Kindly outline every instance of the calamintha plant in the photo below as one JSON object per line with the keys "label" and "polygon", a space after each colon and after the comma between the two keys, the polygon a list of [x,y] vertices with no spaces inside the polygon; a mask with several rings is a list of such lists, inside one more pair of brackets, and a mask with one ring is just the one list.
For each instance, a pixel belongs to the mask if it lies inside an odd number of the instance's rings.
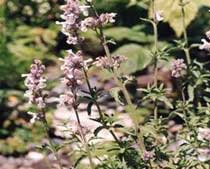
{"label": "calamintha plant", "polygon": [[[135,83],[135,76],[127,75],[121,73],[120,69],[127,60],[125,56],[112,54],[109,48],[110,44],[116,43],[106,37],[104,31],[104,27],[115,22],[116,13],[104,13],[100,14],[96,9],[93,0],[80,1],[78,0],[67,0],[65,5],[61,6],[63,13],[61,16],[62,21],[56,23],[62,26],[62,31],[67,37],[67,43],[75,46],[74,49],[69,49],[65,58],[60,60],[63,62],[61,69],[63,75],[61,82],[65,87],[65,91],[59,98],[59,106],[64,106],[73,111],[78,122],[72,125],[75,129],[71,131],[71,138],[66,144],[72,145],[70,153],[74,163],[72,168],[111,169],[138,169],[149,168],[153,169],[165,168],[169,169],[194,168],[210,168],[210,137],[209,118],[210,114],[209,83],[209,79],[210,73],[208,69],[209,63],[203,63],[195,59],[191,55],[191,51],[196,45],[189,45],[185,21],[185,9],[190,2],[183,0],[179,0],[180,12],[184,32],[183,40],[177,41],[175,47],[162,46],[159,42],[158,35],[158,25],[165,19],[161,11],[156,10],[156,5],[155,0],[151,0],[151,18],[142,18],[138,21],[147,22],[152,25],[154,33],[154,45],[149,52],[153,59],[150,65],[154,73],[153,81],[147,85],[147,88],[140,88],[136,90],[141,97],[137,98],[129,91],[128,83]],[[47,96],[45,89],[46,85],[46,80],[43,75],[45,67],[39,60],[35,60],[31,67],[30,73],[22,76],[26,77],[25,84],[28,89],[25,95],[29,100],[29,103],[37,107],[37,111],[28,113],[34,117],[31,120],[32,123],[38,120],[42,122],[48,137],[49,147],[56,158],[58,165],[60,169],[64,168],[60,157],[58,151],[67,145],[56,145],[49,135],[49,125],[46,118]],[[92,85],[89,79],[89,70],[94,67],[108,71],[115,82],[115,94],[114,98],[117,105],[123,106],[123,113],[128,114],[127,118],[132,121],[132,126],[127,126],[121,122],[117,115],[108,113],[101,108],[101,103],[100,99],[107,92]],[[85,39],[82,34],[89,30],[93,30],[96,34],[104,51],[104,55],[93,59],[86,56],[81,47]],[[159,66],[160,62],[170,62],[169,56],[175,51],[183,52],[183,58],[178,57],[171,62],[171,75],[176,87],[170,92],[159,78]],[[100,124],[96,129],[89,129],[83,126],[79,109],[80,103],[85,100],[88,102],[87,111],[90,119]],[[203,44],[200,46],[200,50],[204,50],[207,54],[210,50],[210,32],[206,32],[207,40],[202,39]],[[108,141],[98,136],[102,130],[107,130],[113,139]],[[92,107],[95,106],[98,114],[97,118],[92,117]],[[87,87],[85,90],[81,87],[84,83]],[[177,120],[181,124],[177,125]]]}

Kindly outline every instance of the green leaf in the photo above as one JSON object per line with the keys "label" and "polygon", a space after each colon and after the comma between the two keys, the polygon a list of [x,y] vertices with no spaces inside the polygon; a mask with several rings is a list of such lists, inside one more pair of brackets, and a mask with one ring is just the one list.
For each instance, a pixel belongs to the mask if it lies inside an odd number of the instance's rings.
{"label": "green leaf", "polygon": [[89,116],[91,115],[91,109],[94,103],[92,102],[90,102],[87,107],[87,111]]}
{"label": "green leaf", "polygon": [[[169,24],[173,29],[178,37],[180,37],[182,34],[184,30],[182,22],[182,19],[181,8],[179,4],[181,2],[178,0],[156,0],[155,3],[155,7],[157,11],[163,11],[164,21],[169,23]],[[185,20],[186,26],[190,26],[189,25],[196,17],[198,11],[201,6],[210,6],[210,0],[191,0],[190,2],[185,5],[184,10],[185,8]],[[150,18],[152,15],[152,9],[150,6]]]}
{"label": "green leaf", "polygon": [[76,161],[74,165],[74,167],[77,167],[81,161],[85,158],[86,158],[86,155],[81,155]]}
{"label": "green leaf", "polygon": [[123,64],[122,64],[120,72],[124,74],[128,74],[133,73],[139,70],[143,70],[145,68],[151,63],[152,59],[152,58],[149,54],[147,50],[141,46],[136,44],[127,44],[117,49],[113,54],[114,55],[123,55],[129,59]]}
{"label": "green leaf", "polygon": [[94,131],[94,135],[97,136],[99,132],[105,128],[104,126],[101,126],[97,127]]}
{"label": "green leaf", "polygon": [[194,99],[194,87],[189,85],[188,88],[189,101],[193,101]]}
{"label": "green leaf", "polygon": [[119,93],[121,89],[119,87],[115,87],[109,90],[110,95],[114,98],[114,99],[117,103],[122,104],[123,104],[120,99]]}
{"label": "green leaf", "polygon": [[173,109],[173,106],[170,102],[168,98],[164,96],[160,96],[159,98],[158,96],[158,100],[164,102],[166,106],[167,106],[172,109]]}
{"label": "green leaf", "polygon": [[113,28],[109,28],[105,30],[105,34],[106,36],[111,38],[118,42],[125,40],[134,41],[132,42],[137,42],[141,43],[150,42],[152,41],[152,37],[151,36],[147,36],[145,33],[138,31],[136,31],[136,30],[124,27],[111,27]]}
{"label": "green leaf", "polygon": [[142,108],[137,109],[136,107],[132,106],[126,106],[125,109],[127,113],[128,113],[135,124],[139,124],[143,123],[145,119],[149,114],[149,113],[148,109]]}

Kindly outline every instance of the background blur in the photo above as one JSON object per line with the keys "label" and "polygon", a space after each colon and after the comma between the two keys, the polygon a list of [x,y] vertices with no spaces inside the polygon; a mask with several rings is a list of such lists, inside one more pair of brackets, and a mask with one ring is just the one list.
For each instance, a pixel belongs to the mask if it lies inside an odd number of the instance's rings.
{"label": "background blur", "polygon": [[[65,3],[61,0],[0,0],[0,154],[8,156],[20,156],[27,153],[32,145],[40,142],[44,137],[42,129],[38,123],[33,126],[29,123],[29,117],[27,114],[27,107],[23,98],[24,88],[24,84],[21,75],[29,70],[29,66],[34,58],[41,59],[49,67],[47,72],[50,76],[49,89],[53,89],[56,84],[55,81],[59,77],[58,66],[58,58],[64,56],[65,50],[71,48],[65,42],[65,37],[59,30],[61,29],[54,22],[60,20],[59,15],[60,11],[58,6]],[[109,46],[113,53],[124,54],[129,60],[127,64],[123,66],[122,71],[126,74],[132,74],[138,77],[145,77],[136,84],[141,86],[147,83],[150,79],[150,70],[147,68],[150,64],[152,59],[148,52],[152,45],[152,30],[151,25],[140,20],[140,18],[147,18],[149,13],[149,0],[95,0],[96,7],[101,12],[117,12],[117,21],[114,25],[106,27],[105,33],[109,38],[114,40],[118,44]],[[176,45],[175,40],[181,39],[182,29],[180,26],[179,13],[179,5],[172,6],[166,3],[166,0],[157,0],[158,7],[162,8],[166,22],[159,24],[159,34],[161,42],[161,46],[172,46]],[[208,11],[209,1],[203,1],[191,0],[195,4],[186,11],[187,15],[188,31],[190,43],[198,43],[210,26],[210,14]],[[94,33],[89,31],[83,35],[87,38],[82,47],[88,56],[95,57],[103,55],[103,51]],[[202,52],[196,48],[192,50],[192,56],[200,60],[210,61]],[[96,76],[103,82],[107,82],[109,75],[99,71],[96,75],[93,70],[92,76]],[[163,69],[160,75],[165,83],[171,85],[170,77],[168,77],[168,70]],[[182,57],[183,53],[180,51],[176,51],[168,58],[178,57]],[[52,110],[49,110],[49,119],[52,119]],[[161,66],[167,67],[167,65],[158,65],[161,69]]]}

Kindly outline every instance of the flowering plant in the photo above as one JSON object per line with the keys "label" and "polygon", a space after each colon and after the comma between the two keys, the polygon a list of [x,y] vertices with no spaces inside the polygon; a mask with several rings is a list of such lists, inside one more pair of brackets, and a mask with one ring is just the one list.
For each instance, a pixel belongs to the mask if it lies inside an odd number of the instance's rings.
{"label": "flowering plant", "polygon": [[[210,153],[209,140],[210,142],[209,115],[209,72],[207,67],[208,63],[203,63],[196,60],[191,56],[191,49],[198,45],[190,45],[188,41],[188,37],[186,29],[185,10],[188,4],[183,0],[179,1],[180,13],[182,20],[182,26],[184,37],[183,41],[176,41],[177,45],[175,48],[167,47],[160,47],[158,36],[158,24],[164,20],[161,11],[156,10],[156,4],[154,0],[151,0],[152,12],[152,18],[141,18],[142,21],[150,23],[152,25],[154,33],[154,47],[149,51],[152,57],[150,66],[154,72],[152,82],[148,83],[146,88],[137,88],[136,93],[141,96],[132,95],[129,89],[129,83],[135,83],[135,77],[130,75],[123,74],[120,70],[124,63],[127,61],[126,56],[118,55],[114,55],[110,52],[109,45],[114,43],[105,36],[104,30],[104,26],[115,23],[116,13],[98,13],[92,0],[87,0],[83,2],[76,0],[67,0],[66,4],[60,7],[63,11],[61,17],[62,21],[56,23],[62,26],[62,31],[67,37],[67,44],[74,45],[78,51],[68,50],[67,55],[62,61],[61,71],[63,75],[61,82],[65,87],[65,91],[59,98],[59,106],[65,106],[68,110],[72,110],[75,115],[77,123],[70,124],[71,132],[70,142],[58,147],[61,149],[67,145],[71,145],[74,162],[73,167],[83,167],[94,169],[98,168],[113,169],[164,168],[209,168]],[[49,127],[46,116],[46,96],[44,91],[46,79],[43,76],[45,68],[39,60],[35,60],[31,67],[30,73],[22,76],[26,77],[25,84],[28,89],[25,94],[29,99],[29,103],[37,106],[37,112],[29,113],[33,115],[32,122],[38,120],[42,122],[46,130],[49,135]],[[115,100],[117,105],[122,107],[121,114],[127,114],[126,119],[131,121],[130,126],[123,122],[117,112],[114,114],[104,111],[101,106],[101,100],[104,96],[106,92],[92,85],[89,76],[89,72],[92,67],[99,67],[109,72],[115,82],[115,87],[110,90],[110,93]],[[98,57],[94,60],[88,59],[81,47],[85,39],[81,33],[90,30],[95,31],[97,36],[104,51],[104,55]],[[174,50],[179,50],[183,52],[185,57],[174,60],[171,64],[171,77],[174,81],[175,85],[173,89],[168,89],[159,77],[159,66],[160,62],[170,62],[168,57]],[[85,99],[88,103],[86,111],[92,121],[97,122],[98,126],[94,128],[88,128],[84,126],[80,112],[80,105]],[[49,136],[49,146],[56,158],[58,164],[58,168],[64,168],[58,150],[57,146]],[[201,39],[203,43],[199,48],[208,52],[210,47],[208,40]],[[108,140],[99,134],[104,131],[112,137]],[[93,116],[92,110],[95,105],[97,116]],[[209,31],[205,34],[209,40]],[[85,91],[81,86],[85,84],[86,86]]]}

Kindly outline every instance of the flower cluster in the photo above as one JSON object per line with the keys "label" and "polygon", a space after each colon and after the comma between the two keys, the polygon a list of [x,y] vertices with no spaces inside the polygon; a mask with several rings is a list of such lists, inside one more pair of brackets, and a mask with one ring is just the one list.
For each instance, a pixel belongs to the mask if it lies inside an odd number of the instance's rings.
{"label": "flower cluster", "polygon": [[153,158],[153,153],[148,151],[145,151],[143,155],[143,159],[144,161],[148,161]]}
{"label": "flower cluster", "polygon": [[172,76],[176,78],[178,78],[184,75],[185,72],[187,68],[186,64],[185,64],[183,59],[176,59],[178,60],[174,60],[172,63]]}
{"label": "flower cluster", "polygon": [[198,157],[199,160],[205,162],[203,161],[207,161],[210,160],[210,149],[208,148],[201,148],[197,150],[199,154]]}
{"label": "flower cluster", "polygon": [[[199,128],[198,131],[197,139],[201,141],[210,141],[210,128]],[[197,150],[199,154],[198,157],[199,160],[202,161],[206,161],[210,159],[210,148],[208,147],[201,147],[203,148],[198,148],[198,150]]]}
{"label": "flower cluster", "polygon": [[64,78],[62,80],[63,83],[67,86],[71,88],[75,88],[80,85],[82,84],[83,76],[82,68],[84,67],[84,63],[82,53],[81,51],[78,51],[76,54],[71,51],[73,50],[69,50],[68,52],[68,56],[64,59],[61,60],[65,63],[61,66],[61,70],[62,70],[64,74]]}
{"label": "flower cluster", "polygon": [[[86,32],[88,29],[89,28],[96,28],[102,25],[110,23],[114,23],[115,21],[114,17],[117,15],[114,13],[109,13],[101,14],[100,16],[96,17],[88,17],[88,11],[90,7],[89,5],[81,5],[78,0],[67,0],[67,4],[62,6],[61,9],[65,12],[61,15],[61,19],[65,20],[61,22],[58,22],[56,23],[62,25],[62,32],[66,35],[68,36],[67,43],[75,45],[79,43],[83,38],[79,37],[78,35],[78,31]],[[91,0],[88,0],[89,3],[91,3]],[[83,16],[83,17],[80,16],[84,15]]]}
{"label": "flower cluster", "polygon": [[46,80],[43,76],[44,70],[45,70],[45,66],[42,64],[40,60],[34,60],[34,62],[31,66],[31,69],[29,74],[24,74],[21,76],[25,77],[25,85],[28,89],[25,93],[25,98],[26,96],[29,100],[29,103],[31,103],[35,104],[41,109],[45,107],[46,105],[43,98],[41,93],[42,89],[46,87],[46,83],[45,85]]}
{"label": "flower cluster", "polygon": [[206,140],[210,141],[210,128],[199,128],[198,131],[198,140]]}
{"label": "flower cluster", "polygon": [[101,14],[98,18],[96,17],[88,17],[81,21],[81,25],[80,29],[81,31],[85,32],[89,29],[87,28],[91,28],[91,29],[99,27],[100,25],[104,25],[110,23],[114,23],[115,21],[115,19],[114,19],[116,15],[116,13],[103,13],[105,14]]}
{"label": "flower cluster", "polygon": [[114,69],[112,68],[116,69],[120,67],[120,65],[127,59],[123,56],[118,55],[116,56],[112,56],[112,58],[106,57],[98,57],[94,63],[97,67],[102,67],[106,69]]}
{"label": "flower cluster", "polygon": [[78,51],[76,54],[71,50],[68,51],[68,56],[64,59],[61,60],[65,63],[61,66],[61,70],[63,71],[64,75],[64,76],[62,79],[62,83],[66,86],[68,91],[63,95],[60,96],[60,104],[63,105],[74,105],[76,101],[75,97],[78,87],[82,84],[83,80],[83,73],[82,69],[84,68],[84,63],[82,53],[81,51]]}
{"label": "flower cluster", "polygon": [[[200,40],[204,43],[201,45],[200,45],[199,49],[202,50],[210,51],[210,42],[209,42],[205,39]],[[209,41],[210,39],[210,31],[207,31],[206,34],[207,39],[208,38]]]}
{"label": "flower cluster", "polygon": [[80,4],[78,0],[67,0],[67,3],[60,8],[64,11],[63,15],[61,15],[61,19],[65,20],[61,22],[57,22],[57,23],[62,25],[62,31],[66,36],[67,34],[68,38],[67,43],[72,44],[77,44],[79,41],[77,34],[77,30],[80,29],[80,22],[81,24],[80,17],[82,14],[87,17],[88,13],[88,10],[89,6],[81,5]]}

